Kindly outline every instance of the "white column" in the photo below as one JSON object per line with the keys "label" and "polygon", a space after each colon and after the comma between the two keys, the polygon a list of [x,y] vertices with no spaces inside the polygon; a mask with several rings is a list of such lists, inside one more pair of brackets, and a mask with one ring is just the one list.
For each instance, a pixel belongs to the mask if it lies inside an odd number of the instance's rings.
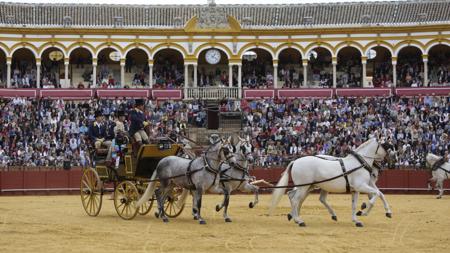
{"label": "white column", "polygon": [[197,78],[198,80],[197,75],[197,64],[193,64],[194,70],[194,80],[193,87],[197,87],[198,85]]}
{"label": "white column", "polygon": [[308,60],[303,60],[303,65],[302,63],[303,69],[304,82],[303,84],[306,88],[308,84],[307,81],[307,74]]}
{"label": "white column", "polygon": [[233,85],[233,65],[229,64],[229,87],[231,88]]}
{"label": "white column", "polygon": [[185,63],[184,66],[184,98],[188,97],[187,96],[188,91],[189,75],[189,65]]}
{"label": "white column", "polygon": [[153,64],[149,64],[149,86],[151,90],[153,87]]}
{"label": "white column", "polygon": [[121,74],[120,78],[121,77],[120,79],[122,89],[124,86],[125,88],[125,61],[122,62],[122,60],[120,64],[121,70]]}
{"label": "white column", "polygon": [[394,89],[397,85],[397,77],[396,66],[396,62],[394,61],[392,61],[393,71],[392,70],[393,75],[393,79],[392,81]]}
{"label": "white column", "polygon": [[332,62],[333,72],[333,88],[336,88],[337,86],[337,62],[335,61]]}
{"label": "white column", "polygon": [[65,69],[64,76],[66,84],[67,84],[69,77],[69,61],[64,61],[64,65]]}
{"label": "white column", "polygon": [[93,69],[92,72],[93,70],[92,77],[92,87],[90,88],[96,88],[97,86],[97,79],[96,81],[97,75],[96,70],[97,64],[96,60],[94,61],[93,59],[93,63],[92,65]]}
{"label": "white column", "polygon": [[7,63],[7,88],[10,88],[11,86],[11,63],[9,60]]}
{"label": "white column", "polygon": [[40,88],[41,84],[41,64],[42,63],[38,62],[36,64],[37,71],[35,72],[37,73],[36,78],[36,87],[39,88]]}
{"label": "white column", "polygon": [[428,55],[423,55],[422,58],[423,58],[424,70],[424,81],[423,86],[426,87],[428,86]]}
{"label": "white column", "polygon": [[273,74],[274,84],[274,88],[278,88],[278,66],[277,64],[273,64],[274,73]]}
{"label": "white column", "polygon": [[367,87],[366,76],[366,60],[363,60],[362,63],[362,85],[363,89],[365,87]]}
{"label": "white column", "polygon": [[242,64],[238,64],[238,97],[239,99],[242,98]]}

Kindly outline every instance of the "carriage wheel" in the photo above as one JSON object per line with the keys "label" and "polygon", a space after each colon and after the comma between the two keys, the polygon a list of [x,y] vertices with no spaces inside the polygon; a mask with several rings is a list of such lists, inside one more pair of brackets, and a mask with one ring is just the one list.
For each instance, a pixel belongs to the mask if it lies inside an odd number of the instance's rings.
{"label": "carriage wheel", "polygon": [[141,215],[145,215],[149,213],[153,205],[154,200],[153,196],[151,199],[144,203],[142,205],[138,210],[138,213]]}
{"label": "carriage wheel", "polygon": [[167,216],[171,218],[174,218],[180,215],[183,210],[185,206],[185,202],[188,191],[184,189],[178,187],[174,187],[167,197],[165,202],[164,205],[164,211]]}
{"label": "carriage wheel", "polygon": [[87,168],[83,170],[83,174],[81,180],[80,192],[82,204],[84,209],[89,216],[97,216],[101,210],[102,204],[102,198],[103,194],[102,187],[102,182],[101,182],[97,172],[92,168]]}
{"label": "carriage wheel", "polygon": [[136,207],[136,202],[139,198],[139,193],[136,187],[132,182],[128,181],[121,182],[116,188],[114,195],[114,204],[116,211],[120,217],[126,220],[131,220],[137,215],[138,211]]}

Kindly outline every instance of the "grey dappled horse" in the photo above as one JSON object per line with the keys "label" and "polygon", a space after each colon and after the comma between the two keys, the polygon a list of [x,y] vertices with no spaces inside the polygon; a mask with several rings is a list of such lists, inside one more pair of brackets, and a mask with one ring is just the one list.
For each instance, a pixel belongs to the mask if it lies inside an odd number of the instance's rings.
{"label": "grey dappled horse", "polygon": [[[159,214],[158,215],[164,222],[168,222],[168,218],[163,210],[163,206],[169,192],[176,186],[190,190],[193,196],[193,209],[194,219],[198,219],[200,224],[206,224],[206,222],[201,216],[201,208],[202,196],[205,191],[217,193],[223,193],[219,186],[219,170],[222,163],[226,161],[231,164],[235,164],[235,158],[231,153],[225,140],[219,139],[215,142],[201,156],[192,160],[175,156],[169,156],[160,160],[152,176],[152,181],[148,186],[143,196],[139,200],[136,205],[139,207],[155,193],[157,197]],[[155,192],[156,186],[155,178],[159,179],[160,185],[159,190]]]}
{"label": "grey dappled horse", "polygon": [[249,168],[249,163],[253,163],[254,160],[251,154],[251,149],[246,148],[245,143],[240,141],[236,146],[232,146],[233,150],[233,156],[235,157],[236,163],[232,164],[225,163],[221,166],[220,173],[220,186],[223,190],[224,196],[224,200],[221,204],[216,206],[216,211],[219,212],[223,207],[224,209],[223,216],[226,222],[231,222],[231,218],[229,218],[228,213],[228,208],[231,191],[238,190],[242,192],[251,192],[255,194],[255,198],[254,202],[249,202],[249,207],[252,208],[258,203],[258,192],[259,188],[256,186],[249,183],[254,179],[249,175],[248,166]]}

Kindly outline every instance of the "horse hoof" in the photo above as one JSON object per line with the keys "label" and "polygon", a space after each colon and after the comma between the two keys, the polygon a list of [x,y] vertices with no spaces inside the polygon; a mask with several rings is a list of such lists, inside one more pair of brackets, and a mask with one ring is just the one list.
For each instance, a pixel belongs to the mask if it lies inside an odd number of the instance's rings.
{"label": "horse hoof", "polygon": [[225,222],[231,222],[233,221],[229,218],[225,218]]}
{"label": "horse hoof", "polygon": [[386,217],[391,218],[392,218],[392,213],[386,213]]}
{"label": "horse hoof", "polygon": [[355,226],[356,224],[356,227],[363,227],[363,224],[360,222],[356,222]]}
{"label": "horse hoof", "polygon": [[362,211],[358,211],[356,214],[357,216],[361,216],[362,215]]}
{"label": "horse hoof", "polygon": [[200,219],[199,224],[204,225],[206,224],[206,221],[202,220],[201,221]]}
{"label": "horse hoof", "polygon": [[362,202],[361,209],[363,210],[367,207],[365,201],[363,204]]}
{"label": "horse hoof", "polygon": [[194,220],[198,220],[198,217],[196,216],[193,217]]}
{"label": "horse hoof", "polygon": [[288,221],[290,221],[292,219],[292,215],[291,214],[287,214]]}
{"label": "horse hoof", "polygon": [[250,202],[249,204],[249,208],[254,208],[254,206],[253,202]]}
{"label": "horse hoof", "polygon": [[220,207],[219,205],[216,205],[216,212],[219,212],[221,208]]}
{"label": "horse hoof", "polygon": [[156,218],[159,218],[159,214],[160,213],[156,212],[154,214]]}
{"label": "horse hoof", "polygon": [[170,222],[169,221],[168,218],[163,218],[163,222],[166,223]]}
{"label": "horse hoof", "polygon": [[337,216],[332,216],[332,218],[331,216],[332,220],[337,221]]}
{"label": "horse hoof", "polygon": [[436,199],[441,199],[442,197],[441,196],[437,196]]}
{"label": "horse hoof", "polygon": [[306,224],[303,222],[302,222],[298,224],[300,227],[306,227]]}

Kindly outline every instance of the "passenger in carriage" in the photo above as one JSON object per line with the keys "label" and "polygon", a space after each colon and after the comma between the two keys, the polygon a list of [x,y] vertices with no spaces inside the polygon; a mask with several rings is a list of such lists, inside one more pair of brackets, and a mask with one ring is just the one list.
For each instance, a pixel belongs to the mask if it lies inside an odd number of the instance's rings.
{"label": "passenger in carriage", "polygon": [[102,148],[109,148],[111,144],[111,140],[107,140],[107,130],[105,122],[101,111],[97,111],[95,114],[95,119],[94,123],[90,126],[89,135],[91,139],[94,144],[96,150],[98,150]]}
{"label": "passenger in carriage", "polygon": [[135,101],[135,108],[131,111],[130,115],[131,120],[130,129],[130,136],[132,136],[137,144],[140,146],[144,143],[147,144],[149,143],[149,138],[144,129],[148,124],[148,123],[149,122],[145,121],[144,108],[144,101],[143,99],[139,99]]}
{"label": "passenger in carriage", "polygon": [[114,124],[113,132],[114,138],[108,153],[107,160],[111,165],[115,165],[116,170],[118,167],[124,152],[126,152],[125,149],[129,141],[128,135],[125,129],[126,122],[125,121],[126,115],[125,117],[125,112],[121,110],[122,111],[118,111],[116,120]]}

